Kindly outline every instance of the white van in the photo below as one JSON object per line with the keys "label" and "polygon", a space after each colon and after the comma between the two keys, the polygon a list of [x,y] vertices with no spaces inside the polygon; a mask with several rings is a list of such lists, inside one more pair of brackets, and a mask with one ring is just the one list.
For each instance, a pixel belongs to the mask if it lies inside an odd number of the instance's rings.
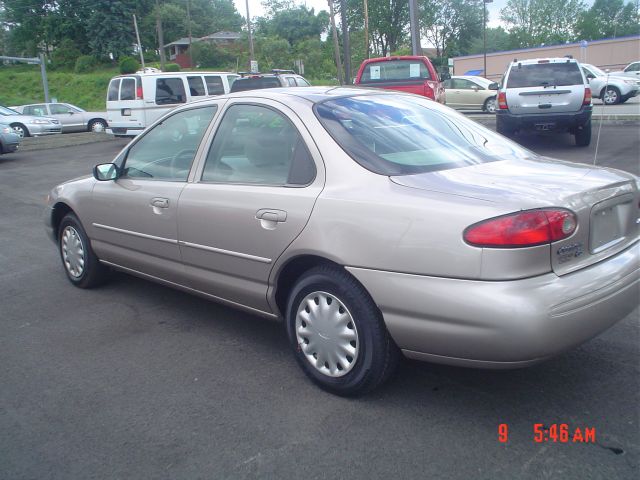
{"label": "white van", "polygon": [[234,81],[239,75],[227,72],[203,72],[138,72],[134,74],[117,76],[111,79],[108,89],[106,104],[108,129],[105,131],[116,136],[136,136],[155,121],[171,109],[179,105],[210,96],[228,93]]}

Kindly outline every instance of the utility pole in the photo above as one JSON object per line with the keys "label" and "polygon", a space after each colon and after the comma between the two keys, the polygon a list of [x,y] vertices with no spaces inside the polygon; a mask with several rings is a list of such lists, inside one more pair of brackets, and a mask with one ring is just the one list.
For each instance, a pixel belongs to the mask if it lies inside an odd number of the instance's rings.
{"label": "utility pole", "polygon": [[254,47],[253,42],[251,26],[249,7],[249,3],[248,0],[244,0],[246,1],[246,19],[247,23],[248,35],[250,54],[250,66],[249,70],[251,71],[251,67],[252,63],[255,59]]}
{"label": "utility pole", "polygon": [[138,28],[136,17],[135,13],[133,16],[134,24],[136,35],[139,52],[141,63],[143,69],[144,71],[145,66],[143,54],[142,50],[141,45]]}
{"label": "utility pole", "polygon": [[335,15],[333,3],[333,0],[328,0],[330,11],[331,22],[332,28],[332,32],[334,47],[334,55],[336,64],[338,81],[340,85],[344,85],[343,77],[342,64],[340,56],[340,53],[338,37],[335,20]]}
{"label": "utility pole", "polygon": [[351,55],[349,33],[346,14],[347,4],[346,0],[340,0],[341,20],[341,24],[343,36],[344,61],[345,75],[345,82],[347,85],[351,85]]}
{"label": "utility pole", "polygon": [[364,33],[365,39],[366,57],[370,59],[369,50],[369,29],[368,6],[368,1],[364,0]]}
{"label": "utility pole", "polygon": [[161,70],[165,71],[166,57],[164,46],[164,42],[162,24],[160,12],[159,0],[155,0],[156,8],[156,26],[158,35],[158,39],[160,54],[160,62]]}
{"label": "utility pole", "polygon": [[193,68],[192,47],[192,33],[191,26],[190,5],[190,0],[186,0],[187,17],[188,21],[188,27],[189,49],[189,60],[190,68]]}
{"label": "utility pole", "polygon": [[418,10],[416,0],[409,0],[410,26],[411,37],[412,55],[422,55],[422,52],[420,42],[420,31],[418,21]]}

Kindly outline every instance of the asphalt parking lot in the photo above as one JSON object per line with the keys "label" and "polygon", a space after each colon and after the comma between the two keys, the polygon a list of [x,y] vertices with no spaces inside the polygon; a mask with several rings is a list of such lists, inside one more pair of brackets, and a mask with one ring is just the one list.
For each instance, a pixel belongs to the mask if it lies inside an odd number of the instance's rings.
{"label": "asphalt parking lot", "polygon": [[[110,160],[126,142],[116,140],[44,151],[26,151],[0,157],[0,381],[0,479],[74,479],[351,478],[513,479],[518,478],[634,479],[640,467],[640,322],[637,310],[607,332],[571,352],[532,368],[509,371],[472,370],[405,361],[391,383],[361,399],[342,399],[323,392],[308,382],[289,353],[281,325],[119,273],[110,284],[92,291],[77,290],[66,280],[53,244],[45,236],[41,218],[45,193],[60,181],[88,173],[94,164]],[[639,173],[640,138],[638,124],[602,126],[597,164]],[[587,149],[575,148],[569,136],[525,135],[517,139],[530,149],[558,158],[593,163],[596,129],[593,144]],[[572,429],[595,428],[595,443],[534,443],[534,424],[564,424]],[[508,443],[498,442],[498,425],[508,424]]]}

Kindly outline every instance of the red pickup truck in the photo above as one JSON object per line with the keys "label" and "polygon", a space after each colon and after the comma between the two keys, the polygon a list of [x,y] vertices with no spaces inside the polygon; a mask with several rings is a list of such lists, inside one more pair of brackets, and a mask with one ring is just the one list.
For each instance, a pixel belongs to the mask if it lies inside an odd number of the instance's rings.
{"label": "red pickup truck", "polygon": [[367,59],[361,64],[355,81],[357,85],[395,90],[422,95],[443,104],[445,103],[445,89],[437,72],[430,61],[426,56],[397,56],[393,57],[384,57]]}

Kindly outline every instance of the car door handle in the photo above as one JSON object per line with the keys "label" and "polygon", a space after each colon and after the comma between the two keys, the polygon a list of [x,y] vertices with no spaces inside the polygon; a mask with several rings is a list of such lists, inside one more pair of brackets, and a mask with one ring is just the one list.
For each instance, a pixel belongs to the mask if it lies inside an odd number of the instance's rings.
{"label": "car door handle", "polygon": [[156,197],[151,199],[150,204],[152,207],[161,208],[168,208],[169,206],[169,199],[160,197]]}
{"label": "car door handle", "polygon": [[274,209],[259,209],[256,213],[256,219],[262,220],[266,220],[274,222],[285,222],[287,217],[287,212],[285,211]]}

